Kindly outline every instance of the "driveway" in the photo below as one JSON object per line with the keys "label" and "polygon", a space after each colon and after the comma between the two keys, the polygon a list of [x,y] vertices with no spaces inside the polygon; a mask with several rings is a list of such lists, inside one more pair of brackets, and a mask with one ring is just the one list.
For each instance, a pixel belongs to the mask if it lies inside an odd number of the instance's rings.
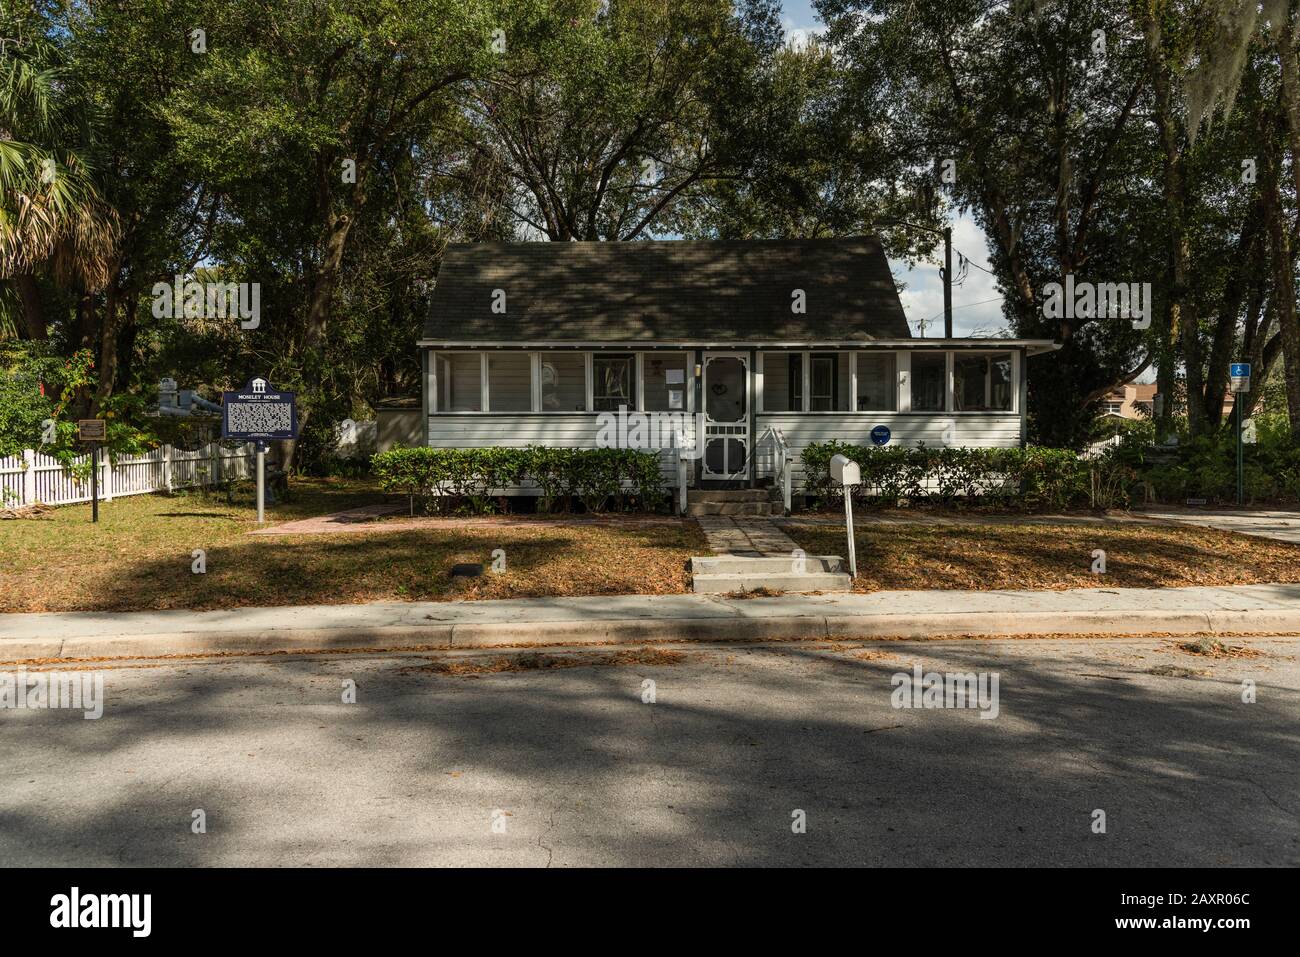
{"label": "driveway", "polygon": [[1227,531],[1274,539],[1300,545],[1300,513],[1293,511],[1271,510],[1226,510],[1176,509],[1172,510],[1144,510],[1140,514],[1145,517],[1171,522],[1197,525]]}
{"label": "driveway", "polygon": [[[579,667],[456,674],[436,671],[500,658],[411,655],[196,660],[107,669],[103,718],[56,710],[0,710],[0,752],[5,755],[5,786],[0,791],[0,863],[7,865],[875,865],[1294,866],[1300,863],[1300,674],[1297,638],[1255,640],[1258,657],[1210,659],[1176,650],[1169,641],[1155,638],[681,646],[678,663],[595,664],[588,650]],[[925,671],[999,674],[997,718],[969,709],[895,709],[892,676]],[[1246,679],[1255,682],[1257,702],[1241,701]],[[341,701],[348,681],[356,682],[356,704]],[[807,822],[804,834],[791,830],[799,811]],[[520,658],[508,655],[495,667],[519,667]],[[201,809],[207,833],[191,831]]]}

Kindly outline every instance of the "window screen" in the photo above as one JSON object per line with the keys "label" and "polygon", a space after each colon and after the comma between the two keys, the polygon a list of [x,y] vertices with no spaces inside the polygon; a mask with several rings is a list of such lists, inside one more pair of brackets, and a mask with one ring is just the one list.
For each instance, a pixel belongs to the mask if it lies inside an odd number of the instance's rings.
{"label": "window screen", "polygon": [[557,353],[542,353],[540,369],[542,411],[569,412],[586,410],[586,366],[584,353]]}
{"label": "window screen", "polygon": [[946,410],[945,394],[946,390],[946,353],[927,353],[913,352],[911,359],[911,406],[913,411],[930,411],[941,412]]}
{"label": "window screen", "polygon": [[488,362],[489,409],[494,412],[531,412],[532,404],[531,360],[529,353],[489,353]]}
{"label": "window screen", "polygon": [[858,356],[857,382],[857,398],[856,407],[858,411],[897,411],[897,395],[896,358],[893,354],[883,353],[867,353]]}

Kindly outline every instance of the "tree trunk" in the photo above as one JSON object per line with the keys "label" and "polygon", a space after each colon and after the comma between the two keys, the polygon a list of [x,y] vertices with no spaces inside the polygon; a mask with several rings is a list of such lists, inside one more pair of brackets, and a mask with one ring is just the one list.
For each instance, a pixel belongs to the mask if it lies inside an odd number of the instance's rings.
{"label": "tree trunk", "polygon": [[[1196,317],[1186,304],[1190,251],[1185,229],[1186,185],[1184,171],[1183,133],[1179,126],[1172,104],[1170,82],[1159,25],[1149,10],[1144,26],[1148,66],[1155,98],[1154,117],[1163,153],[1163,198],[1170,219],[1169,250],[1170,289],[1165,308],[1169,348],[1167,357],[1162,357],[1159,371],[1171,385],[1174,380],[1173,370],[1165,368],[1174,362],[1174,343],[1180,339],[1186,379],[1186,408],[1189,431],[1193,438],[1204,430],[1204,382],[1200,337]],[[1167,416],[1172,414],[1172,396],[1166,395],[1164,409]]]}
{"label": "tree trunk", "polygon": [[106,295],[104,315],[101,325],[98,367],[98,386],[94,401],[92,414],[97,416],[113,392],[116,380],[118,357],[117,349],[119,326],[117,315],[119,300],[118,290],[111,285]]}
{"label": "tree trunk", "polygon": [[[1207,367],[1204,401],[1204,423],[1207,431],[1215,431],[1221,426],[1229,378],[1229,368],[1236,345],[1237,324],[1248,290],[1254,283],[1256,270],[1262,251],[1258,242],[1259,207],[1257,203],[1249,210],[1232,257],[1233,264],[1216,320]],[[1258,310],[1258,303],[1251,303],[1252,308]]]}
{"label": "tree trunk", "polygon": [[[1288,230],[1283,222],[1278,180],[1280,172],[1274,168],[1270,180],[1268,198],[1270,221],[1269,227],[1273,258],[1274,293],[1278,301],[1278,311],[1291,436],[1300,442],[1300,332],[1297,327],[1294,275]],[[1287,23],[1274,25],[1273,36],[1279,59],[1285,137],[1291,156],[1291,168],[1298,199],[1300,199],[1300,72],[1295,49],[1294,25],[1288,13]]]}
{"label": "tree trunk", "polygon": [[26,338],[32,340],[45,340],[48,336],[48,329],[44,318],[38,285],[32,273],[21,273],[13,277],[20,301],[21,307],[22,330]]}
{"label": "tree trunk", "polygon": [[[307,369],[323,369],[322,354],[325,348],[333,299],[341,273],[347,237],[352,223],[352,216],[346,213],[331,216],[326,242],[325,254],[312,284],[307,320],[303,341],[303,354]],[[288,440],[276,444],[282,466],[287,471],[292,470],[296,460],[297,440]],[[297,411],[299,435],[305,430],[311,414],[310,405],[305,405]]]}
{"label": "tree trunk", "polygon": [[1300,330],[1297,326],[1294,271],[1292,266],[1289,235],[1283,220],[1278,187],[1278,171],[1276,160],[1268,160],[1264,180],[1264,195],[1269,236],[1274,300],[1276,304],[1283,358],[1284,376],[1291,437],[1300,442]]}

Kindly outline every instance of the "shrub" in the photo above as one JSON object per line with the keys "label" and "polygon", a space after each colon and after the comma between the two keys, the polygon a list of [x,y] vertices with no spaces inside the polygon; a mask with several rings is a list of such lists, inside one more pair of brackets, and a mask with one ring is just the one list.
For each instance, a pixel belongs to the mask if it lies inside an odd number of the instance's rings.
{"label": "shrub", "polygon": [[958,500],[1017,505],[1028,508],[1061,508],[1084,498],[1088,486],[1087,471],[1072,451],[1040,448],[917,448],[863,446],[837,442],[809,444],[802,456],[809,492],[828,502],[842,501],[842,491],[830,480],[829,465],[834,454],[842,454],[859,465],[863,482],[853,492],[855,500],[868,504],[896,505],[935,502],[950,504]]}
{"label": "shrub", "polygon": [[[1236,501],[1236,444],[1232,428],[1169,447],[1153,445],[1151,429],[1129,429],[1121,442],[1087,458],[1070,451],[1035,447],[992,449],[858,446],[835,442],[812,444],[804,450],[803,459],[809,492],[828,502],[841,502],[842,491],[829,480],[829,461],[834,454],[842,454],[859,464],[864,482],[854,492],[855,501],[872,504],[980,502],[1036,509],[1057,509],[1073,505],[1104,509],[1154,502],[1179,504],[1189,498],[1203,498],[1212,503]],[[1246,501],[1300,502],[1300,447],[1290,439],[1285,422],[1270,421],[1262,415],[1256,417],[1258,442],[1243,449],[1243,482]]]}
{"label": "shrub", "polygon": [[532,446],[523,449],[491,448],[474,449],[399,448],[374,455],[370,462],[383,490],[409,495],[413,504],[415,499],[436,499],[439,507],[482,512],[491,508],[490,490],[531,482],[539,488],[541,511],[550,511],[560,502],[567,511],[579,500],[588,512],[604,511],[611,503],[623,510],[635,504],[642,509],[657,509],[666,499],[658,453],[623,449],[561,449]]}

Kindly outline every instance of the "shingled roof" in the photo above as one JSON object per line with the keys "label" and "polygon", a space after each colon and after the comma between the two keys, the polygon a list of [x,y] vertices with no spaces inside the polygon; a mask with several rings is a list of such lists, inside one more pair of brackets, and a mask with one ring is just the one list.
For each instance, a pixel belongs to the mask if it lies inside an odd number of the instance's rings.
{"label": "shingled roof", "polygon": [[[883,250],[875,238],[821,240],[572,242],[494,243],[449,246],[444,256],[424,331],[425,341],[442,343],[639,342],[778,342],[904,339],[912,337]],[[792,290],[806,292],[807,314],[791,313]],[[493,292],[499,288],[507,295],[505,315],[492,313]]]}

